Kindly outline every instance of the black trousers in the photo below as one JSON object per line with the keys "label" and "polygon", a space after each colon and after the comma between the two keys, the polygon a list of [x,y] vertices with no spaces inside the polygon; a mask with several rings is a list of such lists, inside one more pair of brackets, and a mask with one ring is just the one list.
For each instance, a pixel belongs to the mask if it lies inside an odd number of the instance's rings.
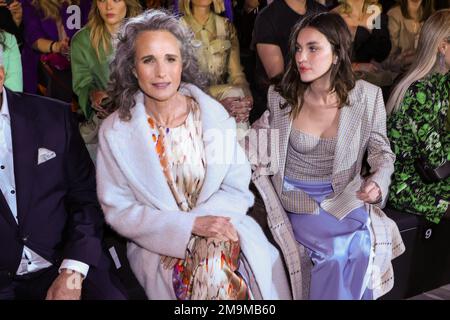
{"label": "black trousers", "polygon": [[[58,275],[58,266],[51,266],[51,267],[35,272],[21,276],[15,276],[9,284],[0,288],[0,300],[41,300],[45,299],[48,290],[51,285]],[[90,267],[88,274],[82,285],[82,300],[126,300],[127,298],[123,287],[117,278],[108,270],[104,270]]]}

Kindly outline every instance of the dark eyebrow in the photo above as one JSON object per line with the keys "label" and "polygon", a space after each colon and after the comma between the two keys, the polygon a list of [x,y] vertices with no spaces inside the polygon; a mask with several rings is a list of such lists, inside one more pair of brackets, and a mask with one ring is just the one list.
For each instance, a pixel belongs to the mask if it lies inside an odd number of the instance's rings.
{"label": "dark eyebrow", "polygon": [[[315,45],[319,43],[316,41],[311,41],[305,44],[308,46],[309,45]],[[296,46],[301,47],[301,45],[297,42],[296,41]]]}

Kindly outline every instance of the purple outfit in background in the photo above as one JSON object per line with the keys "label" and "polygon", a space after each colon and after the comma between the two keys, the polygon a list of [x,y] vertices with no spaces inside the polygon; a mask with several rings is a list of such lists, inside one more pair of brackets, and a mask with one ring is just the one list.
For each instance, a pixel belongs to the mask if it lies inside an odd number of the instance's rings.
{"label": "purple outfit in background", "polygon": [[[32,48],[33,43],[40,38],[59,41],[57,26],[55,21],[51,19],[44,19],[43,13],[32,5],[32,0],[21,0],[23,8],[24,38],[24,45],[22,55],[22,64],[24,72],[24,92],[33,93],[37,93],[38,75],[38,65],[41,53]],[[60,13],[66,34],[70,38],[80,29],[76,28],[69,30],[67,22],[69,19],[70,24],[74,24],[73,11],[66,12],[68,7],[67,3],[63,3]],[[92,0],[80,0],[80,4],[81,22],[80,28],[84,26],[87,22],[88,15],[92,4]]]}

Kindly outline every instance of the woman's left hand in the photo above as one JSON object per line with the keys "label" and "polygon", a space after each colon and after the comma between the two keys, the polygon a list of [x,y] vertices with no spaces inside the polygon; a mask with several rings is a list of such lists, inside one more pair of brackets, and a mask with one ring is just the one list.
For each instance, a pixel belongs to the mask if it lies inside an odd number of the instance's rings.
{"label": "woman's left hand", "polygon": [[363,183],[360,189],[356,194],[358,198],[359,199],[367,203],[376,203],[380,201],[382,194],[381,195],[381,190],[377,184],[372,181],[367,183]]}

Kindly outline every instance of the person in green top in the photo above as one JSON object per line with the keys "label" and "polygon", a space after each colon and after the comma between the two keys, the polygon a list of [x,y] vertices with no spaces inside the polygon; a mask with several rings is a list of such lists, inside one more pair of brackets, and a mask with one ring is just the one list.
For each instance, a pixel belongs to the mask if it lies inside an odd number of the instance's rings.
{"label": "person in green top", "polygon": [[[417,52],[415,61],[406,75],[394,89],[387,104],[387,110],[390,115],[387,128],[392,148],[397,157],[390,190],[389,201],[390,205],[396,209],[422,215],[431,222],[438,223],[445,214],[449,214],[450,188],[449,164],[450,158],[450,135],[449,116],[450,78],[450,9],[436,11],[425,23],[420,34]],[[433,178],[433,173],[440,173]]]}
{"label": "person in green top", "polygon": [[8,89],[19,92],[23,92],[23,85],[22,70],[21,57],[17,42],[15,36],[0,29],[0,65],[3,65],[5,72],[6,79],[4,84]]}
{"label": "person in green top", "polygon": [[106,89],[109,78],[109,63],[114,52],[113,45],[114,37],[125,18],[134,17],[141,13],[142,9],[138,0],[97,0],[93,2],[87,25],[74,35],[71,44],[71,52],[72,84],[74,93],[78,96],[78,101],[81,109],[87,121],[80,126],[80,131],[91,155],[95,160],[95,153],[97,141],[97,134],[100,122],[99,120],[105,117],[106,114],[102,106],[102,101],[107,98]]}

